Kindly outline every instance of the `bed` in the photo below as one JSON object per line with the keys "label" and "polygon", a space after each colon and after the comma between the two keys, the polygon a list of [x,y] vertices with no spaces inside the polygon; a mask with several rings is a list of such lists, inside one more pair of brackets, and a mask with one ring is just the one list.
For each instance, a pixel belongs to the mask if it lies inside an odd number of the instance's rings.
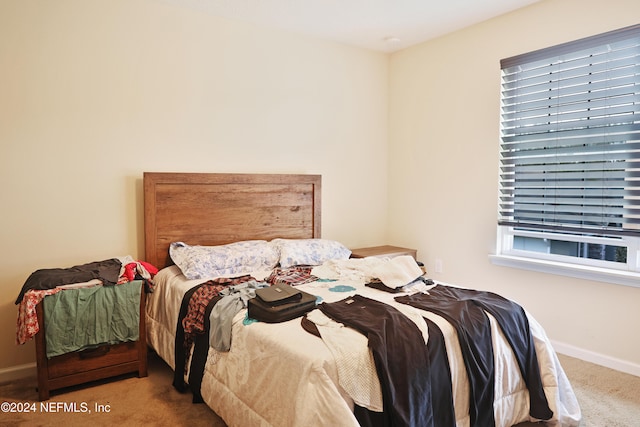
{"label": "bed", "polygon": [[[317,175],[285,174],[225,174],[144,172],[144,201],[146,261],[162,268],[155,278],[154,294],[149,295],[146,310],[147,342],[174,371],[181,356],[176,353],[176,337],[179,314],[185,295],[203,282],[205,278],[188,279],[168,254],[176,241],[209,248],[250,241],[325,241],[321,237],[321,177]],[[377,392],[355,396],[339,374],[344,367],[335,352],[324,340],[304,329],[300,318],[278,323],[252,322],[244,309],[233,316],[230,348],[224,352],[209,346],[197,391],[204,402],[231,426],[360,426],[366,420],[375,421],[376,410],[365,409],[373,418],[362,417],[362,407],[375,406],[370,400]],[[489,315],[493,357],[495,393],[492,400],[494,425],[507,426],[537,419],[530,416],[530,396],[513,351],[493,316]],[[542,387],[552,414],[545,424],[560,426],[578,426],[581,418],[579,407],[570,384],[542,327],[527,313],[527,318],[539,368]],[[295,287],[318,296],[318,301],[329,303],[343,301],[357,294],[376,304],[381,303],[409,313],[407,306],[396,302],[395,295],[364,286],[367,263],[352,269],[351,260],[329,261],[312,271],[340,273],[328,280],[311,281]],[[428,311],[412,309],[411,313],[439,327],[446,350],[454,412],[452,425],[462,426],[479,425],[479,418],[469,406],[470,386],[455,327],[443,317]],[[269,269],[257,268],[250,274],[261,280],[269,275]],[[182,364],[175,377],[190,378],[186,372],[183,377]],[[431,396],[439,396],[439,390],[432,388]],[[445,289],[446,284],[434,283],[438,289]]]}

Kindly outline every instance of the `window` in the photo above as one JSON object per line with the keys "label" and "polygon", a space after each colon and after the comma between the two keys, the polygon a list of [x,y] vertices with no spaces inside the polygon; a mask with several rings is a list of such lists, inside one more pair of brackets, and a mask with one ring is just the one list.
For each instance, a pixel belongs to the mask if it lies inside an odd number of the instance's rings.
{"label": "window", "polygon": [[508,263],[508,259],[533,268],[640,286],[640,25],[619,30],[502,60],[500,192],[497,263]]}

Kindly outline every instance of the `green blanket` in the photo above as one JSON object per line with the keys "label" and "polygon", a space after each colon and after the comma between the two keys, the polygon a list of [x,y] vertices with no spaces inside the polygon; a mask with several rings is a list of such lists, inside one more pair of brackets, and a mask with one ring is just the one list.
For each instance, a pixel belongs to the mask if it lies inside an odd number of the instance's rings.
{"label": "green blanket", "polygon": [[140,315],[139,311],[140,297],[142,281],[134,281],[123,284],[112,286],[97,286],[88,288],[70,289],[45,297],[44,301],[46,350],[48,358],[62,354],[106,344],[114,344],[122,342],[138,340]]}

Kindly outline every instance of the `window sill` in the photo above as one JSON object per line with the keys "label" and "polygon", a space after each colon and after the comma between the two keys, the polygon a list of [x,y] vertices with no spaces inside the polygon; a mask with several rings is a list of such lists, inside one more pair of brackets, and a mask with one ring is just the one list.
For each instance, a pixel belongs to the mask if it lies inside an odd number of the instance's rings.
{"label": "window sill", "polygon": [[553,274],[608,283],[630,286],[635,287],[640,287],[640,273],[625,271],[619,271],[608,269],[586,266],[572,265],[564,263],[515,256],[501,255],[490,255],[490,259],[493,264],[503,266]]}

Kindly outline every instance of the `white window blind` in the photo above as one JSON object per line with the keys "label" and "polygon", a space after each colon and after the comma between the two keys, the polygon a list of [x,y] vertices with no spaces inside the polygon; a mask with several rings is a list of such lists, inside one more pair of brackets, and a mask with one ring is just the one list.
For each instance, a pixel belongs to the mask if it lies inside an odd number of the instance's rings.
{"label": "white window blind", "polygon": [[604,236],[640,235],[640,25],[627,28],[507,59],[501,61],[502,77],[501,161],[499,225],[514,227],[525,230],[548,231]]}

